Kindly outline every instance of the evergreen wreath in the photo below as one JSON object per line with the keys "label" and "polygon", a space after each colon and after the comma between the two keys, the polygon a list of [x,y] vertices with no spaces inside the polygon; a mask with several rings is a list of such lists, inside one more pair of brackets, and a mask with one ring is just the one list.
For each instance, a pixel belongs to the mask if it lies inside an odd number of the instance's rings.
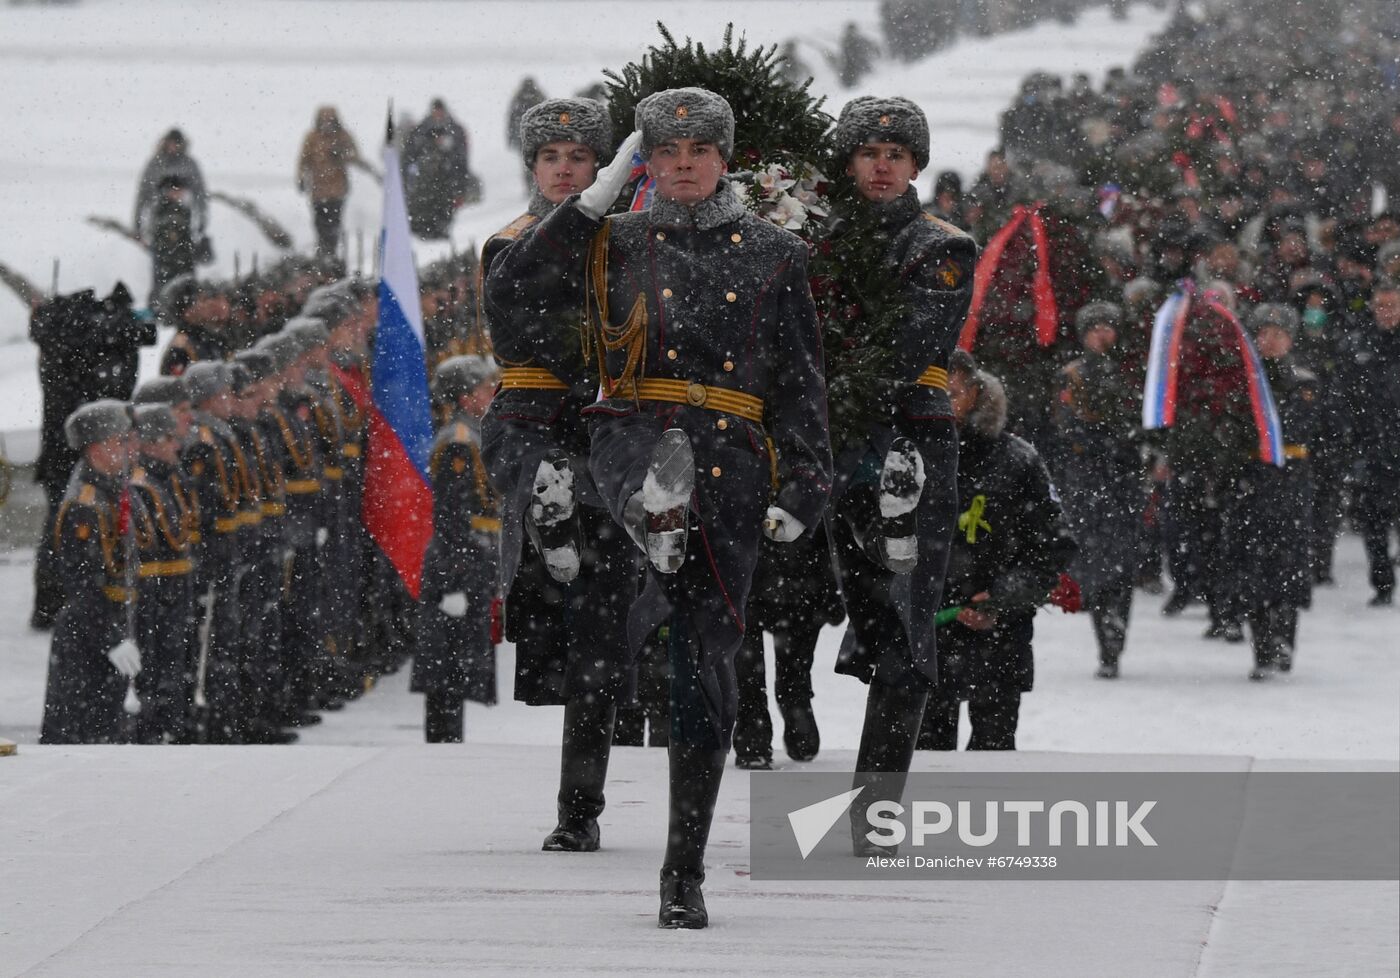
{"label": "evergreen wreath", "polygon": [[[839,219],[831,224],[829,235],[815,242],[809,264],[809,276],[822,332],[831,441],[836,454],[862,440],[869,424],[889,424],[894,394],[903,384],[899,377],[897,354],[900,325],[907,311],[907,302],[896,287],[898,279],[883,261],[891,237],[879,224],[877,211],[865,202],[850,179],[842,175],[830,189],[831,204]],[[844,161],[827,160],[832,170],[844,165]]]}
{"label": "evergreen wreath", "polygon": [[619,74],[605,69],[607,103],[616,133],[634,129],[636,104],[651,94],[673,88],[700,87],[726,98],[735,114],[734,156],[729,177],[743,189],[744,202],[754,213],[803,236],[826,215],[824,192],[826,182],[817,165],[829,155],[827,134],[834,120],[822,108],[826,98],[813,98],[810,78],[799,85],[785,78],[778,44],[750,49],[744,37],[735,44],[733,23],[726,25],[721,46],[713,51],[687,37],[681,46],[663,23],[657,23],[663,44],[650,47],[639,63],[628,63]]}

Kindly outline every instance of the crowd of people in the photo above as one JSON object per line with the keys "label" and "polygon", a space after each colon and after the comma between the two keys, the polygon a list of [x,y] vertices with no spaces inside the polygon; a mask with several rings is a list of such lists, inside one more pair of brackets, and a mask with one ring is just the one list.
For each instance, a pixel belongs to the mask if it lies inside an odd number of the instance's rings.
{"label": "crowd of people", "polygon": [[[904,97],[861,97],[848,102],[827,137],[837,173],[829,220],[807,241],[750,212],[726,175],[736,154],[735,106],[703,87],[656,90],[636,103],[636,131],[617,143],[606,105],[586,98],[544,99],[521,112],[517,144],[532,181],[528,212],[485,242],[478,269],[454,263],[446,296],[429,287],[424,312],[445,298],[450,340],[428,345],[439,424],[430,466],[435,520],[417,600],[378,554],[356,518],[365,494],[365,399],[375,293],[357,278],[320,282],[315,267],[287,266],[288,281],[234,303],[228,289],[188,280],[161,305],[179,326],[155,379],[124,401],[99,399],[67,417],[67,442],[80,457],[50,525],[63,600],[56,619],[44,740],[277,742],[412,650],[429,741],[462,740],[464,700],[495,700],[494,643],[515,641],[515,698],[564,707],[557,823],[546,851],[596,851],[612,743],[665,743],[670,763],[669,835],[660,878],[660,926],[704,928],[704,850],[729,752],[746,768],[772,764],[762,634],[773,634],[786,751],[808,761],[821,747],[809,679],[820,625],[848,621],[836,667],[868,687],[850,825],[857,855],[889,855],[864,832],[868,804],[898,793],[916,749],[957,749],[961,703],[968,703],[971,749],[1015,750],[1021,695],[1032,688],[1034,614],[1045,603],[1090,611],[1102,678],[1118,676],[1135,588],[1172,576],[1168,614],[1206,601],[1215,638],[1253,641],[1255,680],[1293,669],[1298,615],[1329,571],[1344,511],[1366,538],[1375,605],[1393,599],[1391,540],[1400,504],[1400,221],[1373,205],[1395,161],[1367,113],[1395,47],[1375,36],[1301,45],[1284,21],[1178,17],[1131,71],[1113,74],[1104,90],[1033,76],[1004,119],[1003,143],[968,194],[943,173],[927,206],[914,189],[934,150],[924,112]],[[650,206],[633,208],[633,153],[644,159]],[[1382,134],[1400,133],[1393,97]]]}
{"label": "crowd of people", "polygon": [[[1010,386],[1011,426],[1047,454],[1081,548],[1071,573],[1083,587],[1099,641],[1102,677],[1117,676],[1134,585],[1159,588],[1164,563],[1174,589],[1164,609],[1171,616],[1200,601],[1211,611],[1207,637],[1239,642],[1250,625],[1256,678],[1291,669],[1298,617],[1315,585],[1330,585],[1338,530],[1347,518],[1366,542],[1372,605],[1390,605],[1394,591],[1393,539],[1400,506],[1400,353],[1396,330],[1400,221],[1375,199],[1399,200],[1400,114],[1389,77],[1396,44],[1380,35],[1312,32],[1292,18],[1226,13],[1200,21],[1180,13],[1130,72],[1113,71],[1099,92],[1081,75],[1068,85],[1044,73],[1029,76],[1002,120],[1002,143],[966,195],[954,174],[939,175],[931,209],[986,241],[989,288],[963,341]],[[1164,430],[1144,430],[1143,405],[1155,318],[1183,280],[1192,282],[1174,391],[1175,422]],[[1250,333],[1281,422],[1284,458],[1263,463],[1236,321]],[[1037,227],[1049,230],[1046,255],[1037,253]]]}

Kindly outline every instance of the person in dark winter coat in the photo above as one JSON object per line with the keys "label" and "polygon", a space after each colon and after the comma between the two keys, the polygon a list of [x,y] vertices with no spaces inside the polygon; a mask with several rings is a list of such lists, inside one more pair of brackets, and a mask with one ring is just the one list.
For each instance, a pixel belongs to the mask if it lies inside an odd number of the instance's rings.
{"label": "person in dark winter coat", "polygon": [[1125,641],[1137,565],[1145,495],[1137,422],[1141,412],[1141,395],[1120,362],[1115,347],[1124,322],[1121,309],[1114,303],[1096,302],[1082,307],[1075,320],[1085,354],[1065,366],[1059,374],[1059,393],[1051,413],[1055,431],[1052,467],[1061,490],[1067,519],[1078,548],[1069,573],[1079,585],[1092,619],[1099,652],[1099,678],[1115,678]]}
{"label": "person in dark winter coat", "polygon": [[1227,502],[1233,511],[1227,522],[1226,559],[1239,561],[1245,614],[1250,627],[1254,658],[1250,679],[1260,680],[1292,669],[1299,610],[1310,606],[1312,585],[1310,536],[1313,494],[1310,455],[1317,439],[1322,401],[1317,376],[1296,362],[1290,353],[1300,325],[1296,311],[1284,305],[1262,304],[1251,313],[1249,323],[1279,413],[1283,433],[1285,464],[1280,466],[1254,459],[1244,466],[1235,495]]}
{"label": "person in dark winter coat", "polygon": [[192,363],[224,360],[229,352],[227,329],[231,311],[228,295],[214,283],[197,281],[191,273],[169,283],[162,291],[158,305],[160,318],[176,328],[162,355],[160,365],[160,374],[170,376],[181,376]]}
{"label": "person in dark winter coat", "polygon": [[[631,697],[633,666],[625,636],[626,609],[636,590],[637,561],[634,547],[606,510],[589,473],[589,441],[581,411],[597,397],[596,368],[584,358],[578,334],[584,304],[581,261],[532,240],[541,219],[594,182],[599,163],[612,153],[611,123],[601,102],[575,98],[548,100],[527,111],[520,122],[521,153],[533,186],[528,212],[486,241],[482,255],[484,324],[505,370],[483,424],[482,454],[501,499],[500,590],[505,599],[505,633],[516,644],[515,698],[531,705],[564,705],[558,823],[543,844],[548,851],[593,851],[600,845],[598,824],[618,706]],[[558,315],[541,315],[544,304],[557,307]]]}
{"label": "person in dark winter coat", "polygon": [[1382,606],[1393,604],[1395,587],[1395,567],[1390,551],[1392,537],[1400,530],[1400,316],[1400,281],[1385,279],[1374,286],[1369,312],[1343,346],[1341,361],[1342,388],[1347,392],[1352,443],[1354,495],[1353,518],[1362,533],[1369,564],[1370,583],[1375,592],[1371,605]]}
{"label": "person in dark winter coat", "polygon": [[181,130],[172,127],[162,138],[154,154],[143,169],[134,208],[133,227],[139,237],[147,241],[153,232],[150,225],[155,203],[162,194],[162,184],[178,186],[187,193],[188,226],[193,241],[197,243],[204,237],[208,214],[208,192],[199,166],[189,154],[189,144]]}
{"label": "person in dark winter coat", "polygon": [[81,405],[100,398],[129,399],[136,381],[140,346],[155,343],[155,325],[139,320],[132,310],[132,296],[120,281],[106,298],[97,298],[91,290],[49,297],[33,310],[28,335],[38,348],[39,379],[42,393],[40,450],[34,474],[44,491],[48,509],[35,560],[35,601],[30,625],[41,630],[51,627],[63,600],[52,550],[53,522],[79,455],[69,446],[64,430],[65,420]]}
{"label": "person in dark winter coat", "polygon": [[158,307],[160,297],[165,286],[180,276],[193,274],[196,268],[200,238],[194,224],[187,186],[180,175],[170,174],[161,178],[156,195],[149,204],[140,224],[142,242],[146,245],[152,260],[152,283],[149,300],[151,307]]}
{"label": "person in dark winter coat", "polygon": [[533,76],[525,76],[513,96],[508,110],[507,123],[507,145],[513,149],[521,149],[521,122],[526,112],[545,100],[546,96]]}
{"label": "person in dark winter coat", "polygon": [[790,759],[812,761],[820,750],[820,734],[812,704],[811,671],[821,628],[840,623],[845,615],[833,569],[827,536],[817,533],[786,545],[766,541],[761,550],[750,596],[744,640],[736,660],[738,708],[734,737],[735,766],[764,770],[772,768],[772,721],[768,705],[764,635],[772,635],[774,651],[774,692],[783,723],[784,748]]}
{"label": "person in dark winter coat", "polygon": [[[834,148],[855,188],[855,200],[844,217],[852,228],[865,230],[898,299],[894,322],[873,322],[858,331],[891,351],[897,383],[884,390],[857,394],[877,399],[872,420],[850,433],[840,429],[830,527],[849,625],[838,657],[837,670],[869,684],[856,771],[900,775],[907,772],[929,688],[937,682],[933,620],[941,605],[942,580],[956,515],[957,442],[948,395],[946,368],[970,302],[978,249],[969,235],[922,211],[912,182],[930,158],[927,120],[917,106],[903,98],[862,97],[847,104],[833,132]],[[854,846],[866,852],[864,815],[869,801],[883,796],[868,790],[851,808]]]}
{"label": "person in dark winter coat", "polygon": [[[629,613],[629,644],[635,654],[662,624],[668,625],[671,661],[670,832],[661,877],[660,927],[701,928],[709,922],[701,892],[704,852],[737,710],[734,660],[745,629],[745,611],[761,537],[791,541],[818,523],[831,483],[819,332],[806,274],[807,250],[799,238],[749,214],[729,183],[721,180],[733,152],[734,112],[722,98],[702,89],[684,88],[650,94],[636,108],[640,131],[628,138],[594,184],[546,217],[527,242],[565,256],[570,273],[589,272],[587,343],[598,354],[602,397],[586,410],[593,430],[589,467],[608,510],[647,553],[651,566],[646,588]],[[602,218],[628,179],[633,148],[638,146],[657,185],[651,210]],[[576,311],[576,293],[557,288],[539,292],[537,314],[553,319]],[[768,442],[770,436],[777,456],[777,492]]]}
{"label": "person in dark winter coat", "polygon": [[497,379],[494,363],[480,356],[460,356],[443,361],[434,374],[434,394],[445,405],[445,418],[435,438],[430,461],[434,498],[434,532],[425,559],[418,632],[410,689],[425,694],[425,738],[428,743],[461,743],[464,736],[464,706],[466,699],[492,706],[496,701],[494,647],[492,643],[492,606],[495,588],[499,524],[497,502],[480,453],[480,420],[489,403]]}
{"label": "person in dark winter coat", "polygon": [[461,124],[451,116],[442,99],[433,99],[428,115],[410,133],[405,143],[402,163],[409,220],[412,232],[422,238],[436,239],[447,237],[455,212],[464,205],[479,199],[480,185],[469,169],[467,134]]}
{"label": "person in dark winter coat", "polygon": [[121,503],[131,459],[131,423],[128,404],[105,398],[80,407],[64,422],[69,445],[80,454],[54,524],[54,549],[66,598],[54,626],[40,739],[41,744],[113,743],[120,738],[125,691],[142,670],[142,653],[129,632],[129,608],[135,600],[135,551],[124,538],[131,524],[122,518]]}
{"label": "person in dark winter coat", "polygon": [[961,355],[950,365],[949,386],[959,432],[958,527],[954,535],[944,592],[945,607],[961,607],[955,619],[938,629],[939,679],[928,704],[926,742],[932,749],[956,750],[960,701],[966,699],[972,728],[968,750],[1014,750],[1021,696],[1034,687],[1033,617],[1075,555],[1075,546],[1044,463],[1030,444],[1006,431],[1006,399],[1000,380],[978,369],[970,356]]}

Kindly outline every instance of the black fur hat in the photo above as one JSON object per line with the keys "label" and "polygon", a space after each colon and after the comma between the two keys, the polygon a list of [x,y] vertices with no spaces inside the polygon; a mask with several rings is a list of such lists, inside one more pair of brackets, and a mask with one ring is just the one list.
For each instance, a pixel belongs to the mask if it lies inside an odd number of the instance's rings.
{"label": "black fur hat", "polygon": [[866,96],[853,99],[843,108],[832,134],[837,158],[844,163],[858,147],[867,143],[896,143],[907,147],[914,156],[917,168],[921,171],[928,166],[930,157],[930,140],[927,120],[921,109],[910,100],[900,97],[885,97]]}
{"label": "black fur hat", "polygon": [[594,100],[583,98],[559,98],[544,101],[534,106],[524,113],[520,122],[520,141],[522,157],[527,168],[533,166],[538,149],[552,142],[576,142],[592,148],[600,165],[609,161],[614,151],[611,120],[606,107]]}
{"label": "black fur hat", "polygon": [[635,109],[635,127],[642,132],[641,154],[647,159],[658,144],[678,139],[691,139],[715,144],[726,161],[733,155],[735,122],[732,108],[724,98],[705,89],[689,87],[657,92],[641,100]]}

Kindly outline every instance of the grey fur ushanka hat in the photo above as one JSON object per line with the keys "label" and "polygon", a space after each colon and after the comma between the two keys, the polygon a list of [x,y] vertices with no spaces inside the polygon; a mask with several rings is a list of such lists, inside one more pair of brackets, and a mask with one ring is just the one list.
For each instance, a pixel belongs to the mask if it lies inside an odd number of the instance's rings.
{"label": "grey fur ushanka hat", "polygon": [[177,422],[173,410],[166,404],[149,403],[136,406],[134,410],[135,422],[135,429],[140,440],[144,442],[151,442],[174,436],[177,429]]}
{"label": "grey fur ushanka hat", "polygon": [[227,364],[222,361],[200,361],[191,365],[183,375],[192,403],[199,405],[231,389],[231,381]]}
{"label": "grey fur ushanka hat", "polygon": [[635,109],[635,128],[642,132],[641,153],[648,159],[656,146],[672,140],[685,139],[714,143],[726,161],[733,156],[735,123],[733,109],[724,98],[705,89],[689,87],[657,92],[641,100]]}
{"label": "grey fur ushanka hat", "polygon": [[1300,317],[1292,307],[1279,303],[1265,303],[1257,306],[1249,316],[1248,323],[1251,333],[1256,335],[1266,327],[1276,327],[1282,329],[1292,337],[1296,337],[1299,325]]}
{"label": "grey fur ushanka hat", "polygon": [[159,376],[144,381],[137,387],[133,396],[133,403],[137,405],[152,404],[161,404],[172,405],[191,401],[187,387],[182,378],[174,376]]}
{"label": "grey fur ushanka hat", "polygon": [[65,437],[70,448],[80,452],[91,445],[130,432],[133,427],[128,403],[112,399],[100,399],[83,405],[70,414],[64,424]]}
{"label": "grey fur ushanka hat", "polygon": [[1079,309],[1075,317],[1076,331],[1081,339],[1085,336],[1089,329],[1096,325],[1107,324],[1116,331],[1121,331],[1124,318],[1122,308],[1116,303],[1104,301],[1089,302]]}
{"label": "grey fur ushanka hat", "polygon": [[914,156],[917,168],[921,170],[927,168],[930,158],[930,140],[927,120],[921,109],[910,100],[900,97],[863,96],[851,100],[842,110],[832,135],[837,157],[840,161],[848,161],[851,155],[858,147],[867,143],[895,143],[906,146]]}
{"label": "grey fur ushanka hat", "polygon": [[585,98],[558,98],[544,101],[526,111],[520,120],[520,141],[522,157],[527,167],[533,166],[537,152],[544,146],[552,142],[577,142],[593,150],[600,164],[606,163],[613,155],[612,126],[608,112],[600,102]]}
{"label": "grey fur ushanka hat", "polygon": [[433,392],[442,400],[453,401],[470,394],[484,382],[494,380],[497,374],[496,364],[491,358],[473,355],[459,355],[445,360],[437,366],[433,378]]}

